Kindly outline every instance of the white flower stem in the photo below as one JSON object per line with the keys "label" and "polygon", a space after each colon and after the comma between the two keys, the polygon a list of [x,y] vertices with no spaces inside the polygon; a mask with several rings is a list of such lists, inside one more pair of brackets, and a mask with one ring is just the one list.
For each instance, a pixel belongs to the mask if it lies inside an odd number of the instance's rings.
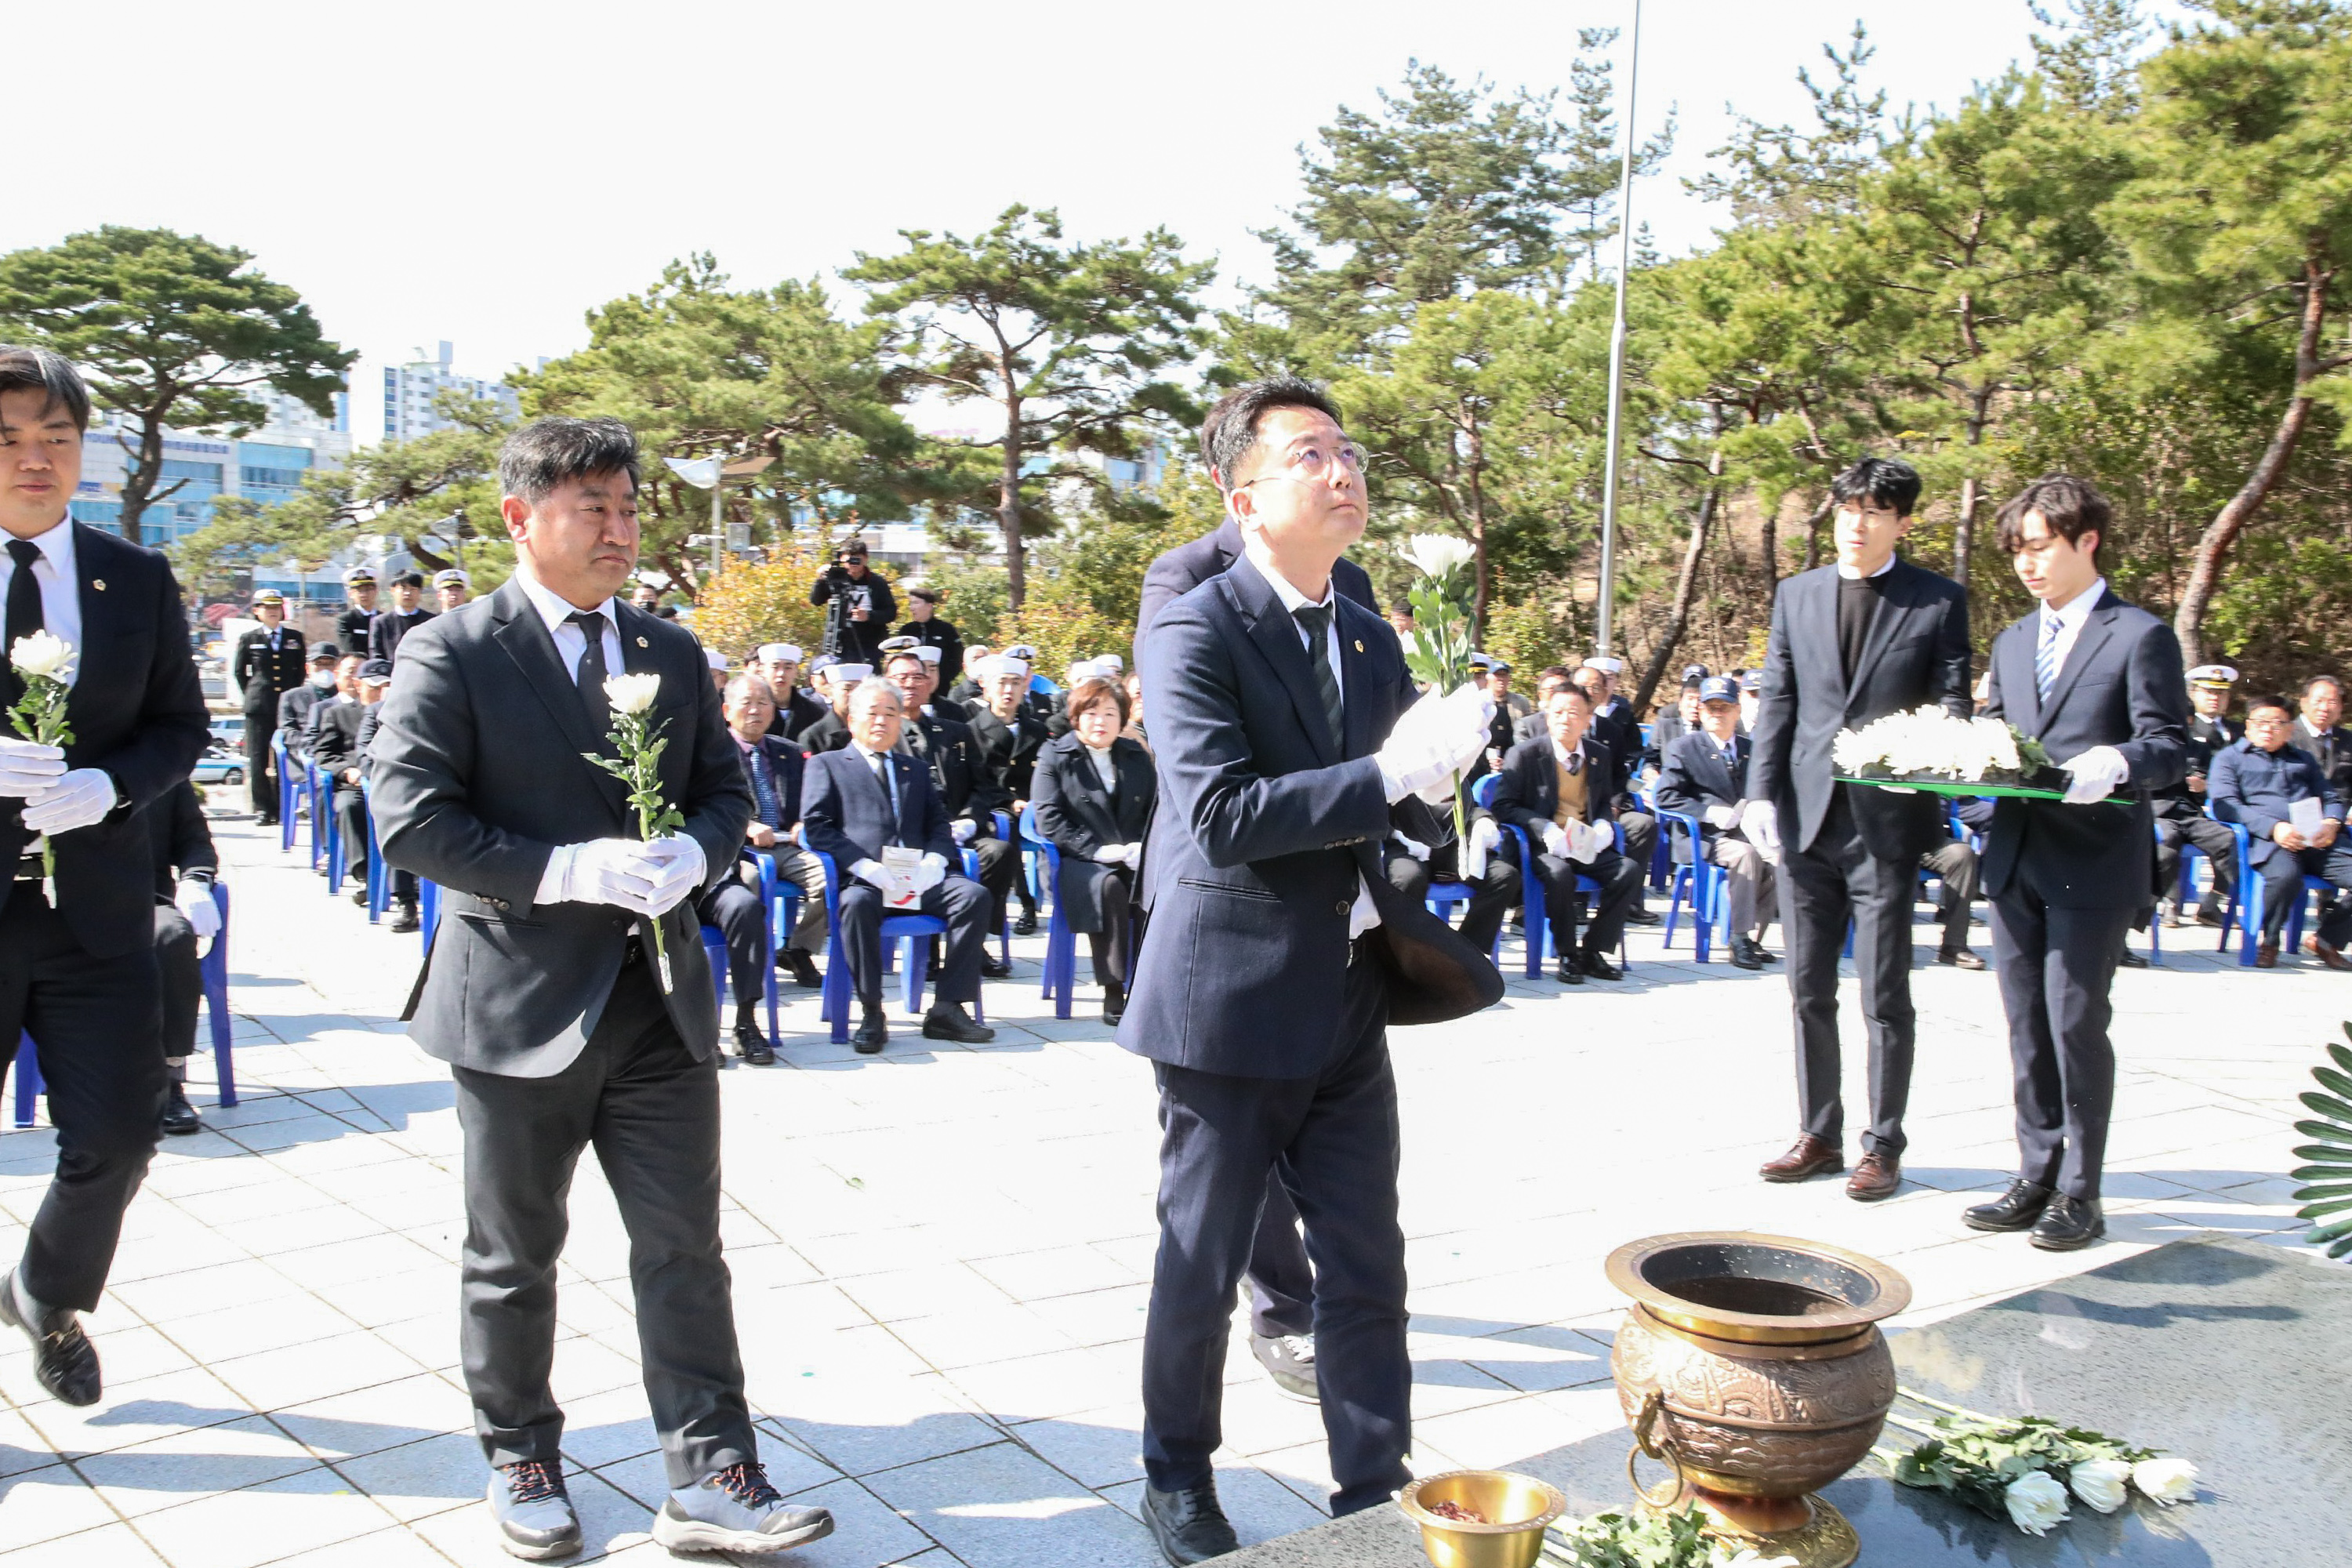
{"label": "white flower stem", "polygon": [[2000,1426],[2005,1424],[2001,1419],[1932,1398],[1907,1388],[1898,1386],[1898,1394],[1912,1401],[1965,1419],[1972,1420],[1990,1426]]}

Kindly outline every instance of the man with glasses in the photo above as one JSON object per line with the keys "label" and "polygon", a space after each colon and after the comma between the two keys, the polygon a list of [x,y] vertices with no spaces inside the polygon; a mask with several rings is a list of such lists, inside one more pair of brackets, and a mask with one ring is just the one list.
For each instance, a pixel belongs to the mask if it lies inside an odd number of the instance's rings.
{"label": "man with glasses", "polygon": [[[2215,756],[2208,784],[2216,816],[2248,829],[2250,860],[2263,881],[2263,911],[2256,967],[2275,967],[2284,921],[2303,893],[2304,876],[2321,878],[2338,889],[2352,889],[2352,848],[2341,835],[2347,800],[2310,753],[2293,743],[2299,732],[2284,699],[2262,698],[2251,706],[2245,736]],[[2338,897],[2324,909],[2317,930],[2305,937],[2305,950],[2332,970],[2352,970],[2352,960],[2342,951],[2352,942],[2352,904]]]}

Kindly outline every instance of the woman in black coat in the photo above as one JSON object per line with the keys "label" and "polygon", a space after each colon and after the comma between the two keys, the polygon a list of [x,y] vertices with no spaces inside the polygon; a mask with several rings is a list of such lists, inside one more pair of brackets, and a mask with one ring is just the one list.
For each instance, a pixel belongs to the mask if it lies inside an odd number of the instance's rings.
{"label": "woman in black coat", "polygon": [[1071,731],[1042,747],[1036,756],[1031,797],[1041,832],[1061,853],[1059,894],[1070,929],[1088,934],[1096,979],[1105,987],[1104,1020],[1118,1023],[1125,1004],[1131,899],[1155,798],[1157,774],[1145,747],[1120,733],[1129,721],[1129,705],[1124,688],[1111,680],[1090,679],[1080,681],[1068,695]]}

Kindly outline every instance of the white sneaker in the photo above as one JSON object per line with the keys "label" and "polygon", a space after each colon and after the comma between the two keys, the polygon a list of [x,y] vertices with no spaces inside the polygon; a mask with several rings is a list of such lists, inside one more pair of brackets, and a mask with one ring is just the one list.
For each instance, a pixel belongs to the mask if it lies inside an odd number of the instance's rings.
{"label": "white sneaker", "polygon": [[674,1489],[655,1516],[651,1531],[654,1542],[673,1552],[726,1552],[748,1554],[774,1553],[819,1540],[833,1533],[834,1520],[826,1509],[788,1505],[756,1463],[740,1463],[714,1473],[691,1487]]}

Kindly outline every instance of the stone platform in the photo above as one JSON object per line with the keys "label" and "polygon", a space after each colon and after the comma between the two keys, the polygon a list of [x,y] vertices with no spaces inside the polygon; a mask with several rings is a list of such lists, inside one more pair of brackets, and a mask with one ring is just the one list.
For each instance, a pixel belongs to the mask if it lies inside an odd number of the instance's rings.
{"label": "stone platform", "polygon": [[[2346,1455],[2352,1455],[2352,1408],[2345,1399],[2345,1369],[2352,1363],[2352,1270],[2211,1234],[2186,1240],[1894,1337],[1893,1347],[1904,1386],[1989,1414],[2051,1415],[2192,1459],[2201,1471],[2198,1502],[2165,1510],[2138,1498],[2109,1517],[2074,1503],[2070,1520],[2039,1539],[1934,1494],[1897,1486],[1873,1462],[1827,1489],[1861,1536],[1864,1568],[1940,1568],[1947,1564],[2060,1565],[2116,1561],[2142,1568],[2283,1568],[2346,1561],[2344,1526],[2336,1509]],[[1381,1509],[1247,1550],[1227,1560],[1236,1568],[1414,1568],[1425,1563],[1415,1531],[1392,1509]],[[1630,1437],[1621,1427],[1508,1466],[1561,1487],[1578,1516],[1622,1506],[1628,1497],[1624,1461]]]}

